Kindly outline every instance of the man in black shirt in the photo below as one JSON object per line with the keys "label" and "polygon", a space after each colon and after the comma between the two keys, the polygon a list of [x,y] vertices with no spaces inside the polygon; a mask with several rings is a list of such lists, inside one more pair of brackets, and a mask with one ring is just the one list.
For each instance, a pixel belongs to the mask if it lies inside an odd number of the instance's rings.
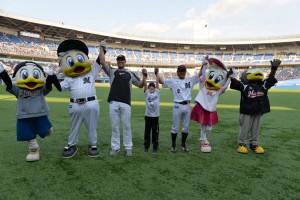
{"label": "man in black shirt", "polygon": [[146,77],[147,71],[143,68],[143,80],[140,80],[136,75],[125,68],[126,60],[125,55],[119,55],[117,58],[117,64],[118,68],[113,68],[105,62],[104,50],[106,52],[106,42],[105,40],[101,42],[100,53],[100,62],[104,71],[110,79],[111,88],[110,89],[109,95],[107,100],[110,104],[110,117],[112,130],[111,145],[111,150],[110,155],[115,156],[120,150],[120,133],[119,128],[121,119],[123,127],[123,141],[125,149],[126,156],[132,156],[132,150],[133,142],[132,144],[131,121],[131,94],[132,84],[142,89]]}

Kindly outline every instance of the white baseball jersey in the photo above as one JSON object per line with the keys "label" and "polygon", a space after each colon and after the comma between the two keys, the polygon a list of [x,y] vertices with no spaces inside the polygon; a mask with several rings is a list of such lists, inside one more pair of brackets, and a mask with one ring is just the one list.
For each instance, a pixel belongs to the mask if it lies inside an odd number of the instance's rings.
{"label": "white baseball jersey", "polygon": [[170,88],[173,94],[174,98],[174,102],[190,101],[191,99],[191,93],[194,86],[198,81],[199,83],[199,77],[198,75],[194,75],[194,76],[188,78],[182,79],[177,78],[166,80],[164,82],[162,86],[165,88]]}
{"label": "white baseball jersey", "polygon": [[70,98],[80,98],[96,96],[95,82],[95,78],[102,68],[97,62],[94,62],[91,71],[85,74],[78,77],[70,78],[72,77],[65,77],[63,81],[61,82],[60,82],[62,90],[64,90],[69,89],[70,93]]}
{"label": "white baseball jersey", "polygon": [[160,113],[160,109],[159,105],[160,101],[160,90],[156,88],[155,87],[155,91],[152,93],[149,92],[149,89],[146,90],[144,94],[145,94],[145,98],[146,106],[145,116],[152,117],[159,117]]}

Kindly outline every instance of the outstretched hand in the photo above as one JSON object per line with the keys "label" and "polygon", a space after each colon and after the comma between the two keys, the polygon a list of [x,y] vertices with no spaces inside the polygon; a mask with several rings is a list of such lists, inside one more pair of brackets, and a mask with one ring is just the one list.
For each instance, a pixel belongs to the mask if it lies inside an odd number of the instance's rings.
{"label": "outstretched hand", "polygon": [[147,77],[147,70],[144,68],[143,67],[142,72],[143,76],[146,77]]}
{"label": "outstretched hand", "polygon": [[54,74],[54,72],[53,67],[48,68],[50,69],[45,70],[45,73],[50,76]]}
{"label": "outstretched hand", "polygon": [[159,73],[159,68],[157,67],[155,67],[154,72],[154,73],[157,77],[158,71]]}
{"label": "outstretched hand", "polygon": [[102,40],[100,43],[100,45],[103,49],[105,55],[107,51],[107,49],[106,51],[107,45],[106,39]]}
{"label": "outstretched hand", "polygon": [[206,54],[204,57],[203,55],[202,61],[202,65],[207,65],[208,63],[208,56]]}
{"label": "outstretched hand", "polygon": [[281,60],[277,59],[274,59],[270,61],[271,65],[271,69],[273,70],[277,70],[280,64],[281,64]]}

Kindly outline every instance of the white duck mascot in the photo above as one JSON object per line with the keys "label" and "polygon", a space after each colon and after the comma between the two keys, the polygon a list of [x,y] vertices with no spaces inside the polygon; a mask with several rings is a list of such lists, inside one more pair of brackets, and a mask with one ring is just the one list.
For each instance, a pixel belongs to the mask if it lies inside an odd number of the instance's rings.
{"label": "white duck mascot", "polygon": [[[230,82],[230,75],[234,73],[231,69],[228,73],[226,66],[219,60],[215,58],[209,58],[209,60],[207,56],[202,60],[201,78],[200,76],[199,90],[198,94],[195,99],[195,106],[192,111],[191,116],[191,120],[195,121],[200,124],[201,128],[200,137],[200,147],[202,152],[211,152],[211,147],[207,138],[206,133],[212,130],[212,126],[217,124],[218,118],[216,106],[220,95],[224,93]],[[208,72],[206,75],[206,68],[208,65]]]}
{"label": "white duck mascot", "polygon": [[38,135],[43,138],[52,134],[53,130],[52,125],[48,117],[49,113],[49,109],[45,99],[45,97],[52,89],[52,82],[56,85],[57,89],[61,90],[57,77],[53,74],[47,76],[41,66],[35,62],[27,61],[19,64],[14,68],[14,72],[11,79],[2,64],[0,64],[0,77],[6,85],[6,90],[12,94],[17,98],[16,115],[17,120],[16,123],[16,129],[17,141],[27,141],[29,146],[29,153],[26,157],[26,161],[31,162],[40,160],[40,149],[36,137]]}
{"label": "white duck mascot", "polygon": [[99,117],[100,108],[96,93],[95,84],[95,80],[102,67],[101,68],[99,57],[93,64],[88,57],[89,52],[88,47],[82,41],[69,39],[62,42],[58,47],[57,51],[59,62],[59,71],[65,79],[61,82],[60,82],[62,90],[69,90],[70,94],[69,114],[71,123],[68,140],[68,144],[63,148],[62,155],[63,158],[70,158],[74,156],[78,150],[77,146],[80,127],[84,123],[88,131],[88,148],[87,155],[90,157],[95,157],[99,156],[99,152],[97,148],[97,124]]}

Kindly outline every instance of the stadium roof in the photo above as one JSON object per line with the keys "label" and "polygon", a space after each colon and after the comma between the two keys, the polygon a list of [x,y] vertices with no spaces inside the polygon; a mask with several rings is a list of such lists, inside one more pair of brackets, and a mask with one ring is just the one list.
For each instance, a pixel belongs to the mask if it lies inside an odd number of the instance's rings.
{"label": "stadium roof", "polygon": [[11,29],[19,31],[24,31],[39,34],[46,38],[61,40],[68,39],[79,39],[87,41],[99,43],[102,39],[107,39],[109,43],[118,43],[120,47],[122,44],[129,45],[135,45],[146,48],[154,47],[156,49],[172,49],[176,50],[181,49],[189,50],[193,51],[198,49],[215,50],[249,50],[265,48],[276,48],[290,46],[300,46],[300,34],[257,38],[241,38],[218,40],[207,40],[179,39],[155,38],[155,36],[150,37],[125,34],[102,33],[102,32],[90,30],[72,26],[66,25],[63,23],[55,23],[47,21],[39,20],[16,15],[0,10],[0,27]]}

